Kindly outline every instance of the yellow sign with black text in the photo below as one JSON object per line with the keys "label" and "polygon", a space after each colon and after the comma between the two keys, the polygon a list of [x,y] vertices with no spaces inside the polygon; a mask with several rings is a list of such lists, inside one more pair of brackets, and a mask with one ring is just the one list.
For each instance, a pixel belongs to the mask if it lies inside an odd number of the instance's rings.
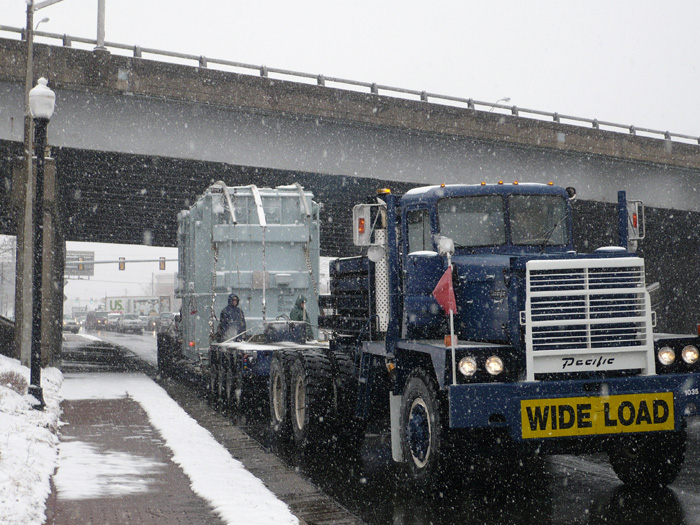
{"label": "yellow sign with black text", "polygon": [[673,392],[658,393],[566,398],[521,400],[522,439],[576,436],[668,430],[674,430]]}

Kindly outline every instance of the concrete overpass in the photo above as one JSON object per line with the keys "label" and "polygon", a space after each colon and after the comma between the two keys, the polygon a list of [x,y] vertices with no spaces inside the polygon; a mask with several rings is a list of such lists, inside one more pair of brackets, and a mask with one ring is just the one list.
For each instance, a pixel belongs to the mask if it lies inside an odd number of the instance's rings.
{"label": "concrete overpass", "polygon": [[[328,255],[347,255],[350,243],[347,228],[350,206],[386,181],[398,191],[419,184],[519,180],[574,185],[579,193],[580,249],[590,249],[615,240],[609,219],[618,188],[651,206],[646,251],[649,279],[663,281],[670,303],[682,297],[685,305],[671,310],[686,328],[698,304],[698,241],[696,227],[700,204],[696,196],[700,157],[697,138],[656,133],[594,121],[499,106],[496,111],[480,110],[478,103],[425,93],[404,93],[367,83],[344,84],[312,75],[289,81],[286,73],[260,67],[257,75],[212,69],[203,57],[193,66],[60,46],[36,45],[35,76],[46,76],[57,95],[57,109],[49,128],[49,143],[53,146],[66,239],[174,245],[176,214],[212,182],[223,178],[228,184],[273,185],[298,181],[315,192],[326,206],[321,249]],[[25,44],[18,40],[0,38],[0,171],[8,188],[13,157],[21,154]],[[13,230],[14,223],[4,200],[0,225],[6,233]]]}

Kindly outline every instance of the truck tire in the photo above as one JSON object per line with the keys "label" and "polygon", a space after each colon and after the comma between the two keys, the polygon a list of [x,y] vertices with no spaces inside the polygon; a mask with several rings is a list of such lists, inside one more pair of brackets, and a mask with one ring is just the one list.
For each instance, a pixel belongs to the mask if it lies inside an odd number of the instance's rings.
{"label": "truck tire", "polygon": [[294,359],[294,353],[287,351],[279,351],[274,353],[271,359],[268,386],[271,428],[274,435],[280,441],[288,441],[292,433],[292,426],[290,415],[290,382],[291,365]]}
{"label": "truck tire", "polygon": [[217,371],[217,389],[216,400],[217,407],[220,411],[224,411],[226,408],[226,381],[229,364],[228,353],[224,351],[219,351]]}
{"label": "truck tire", "polygon": [[157,362],[158,370],[162,373],[169,373],[172,365],[172,356],[171,347],[172,343],[167,336],[159,334],[157,338]]}
{"label": "truck tire", "polygon": [[367,422],[355,416],[358,386],[355,371],[355,365],[352,355],[336,349],[333,353],[333,439],[335,443],[343,447],[344,451],[352,455],[358,454],[363,443],[366,429]]}
{"label": "truck tire", "polygon": [[639,488],[656,489],[667,486],[675,480],[679,474],[685,458],[686,440],[686,432],[683,430],[663,435],[651,435],[633,438],[629,443],[609,449],[608,453],[610,464],[620,480],[627,485]]}
{"label": "truck tire", "polygon": [[410,476],[417,484],[421,485],[436,480],[442,469],[444,462],[445,434],[435,385],[426,371],[419,368],[413,372],[408,381],[402,397],[400,424],[400,432],[403,455],[407,463]]}
{"label": "truck tire", "polygon": [[209,350],[209,360],[208,373],[209,377],[207,389],[207,397],[210,404],[215,406],[218,393],[218,377],[219,373],[218,368],[218,351],[214,350]]}
{"label": "truck tire", "polygon": [[297,450],[304,451],[317,446],[322,446],[328,442],[328,436],[332,420],[332,373],[330,361],[326,355],[320,350],[310,350],[297,354],[291,365],[290,409],[293,437]]}
{"label": "truck tire", "polygon": [[221,407],[223,411],[231,411],[235,410],[235,373],[234,358],[231,353],[227,352],[222,353],[222,364],[220,377],[222,378],[222,383],[221,388],[222,392],[221,399]]}

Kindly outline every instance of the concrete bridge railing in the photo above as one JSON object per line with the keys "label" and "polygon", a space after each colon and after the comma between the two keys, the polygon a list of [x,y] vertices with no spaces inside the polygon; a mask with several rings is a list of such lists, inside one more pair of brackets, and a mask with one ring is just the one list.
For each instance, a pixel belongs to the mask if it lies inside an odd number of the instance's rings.
{"label": "concrete bridge railing", "polygon": [[[515,106],[423,91],[390,86],[369,82],[295,71],[216,58],[111,42],[104,42],[105,47],[120,53],[126,51],[136,58],[143,58],[143,55],[152,55],[154,59],[161,61],[176,60],[203,68],[220,68],[267,78],[272,75],[284,80],[315,84],[322,86],[362,91],[366,90],[370,94],[412,99],[482,111],[506,113],[516,116],[598,129],[673,141],[700,144],[700,136],[696,136],[607,121]],[[60,41],[65,48],[78,44],[95,47],[98,41],[87,38],[37,31],[34,36],[51,41]],[[0,31],[18,35],[24,40],[25,29],[0,25]]]}

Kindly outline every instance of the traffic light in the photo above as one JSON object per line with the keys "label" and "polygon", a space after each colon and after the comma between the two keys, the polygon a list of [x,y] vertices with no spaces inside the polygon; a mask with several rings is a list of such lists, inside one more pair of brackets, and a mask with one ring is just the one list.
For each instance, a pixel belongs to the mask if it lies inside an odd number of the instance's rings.
{"label": "traffic light", "polygon": [[123,257],[119,257],[119,270],[125,270],[125,258]]}
{"label": "traffic light", "polygon": [[166,268],[166,261],[165,257],[160,257],[159,260],[159,269],[161,270],[165,270]]}

